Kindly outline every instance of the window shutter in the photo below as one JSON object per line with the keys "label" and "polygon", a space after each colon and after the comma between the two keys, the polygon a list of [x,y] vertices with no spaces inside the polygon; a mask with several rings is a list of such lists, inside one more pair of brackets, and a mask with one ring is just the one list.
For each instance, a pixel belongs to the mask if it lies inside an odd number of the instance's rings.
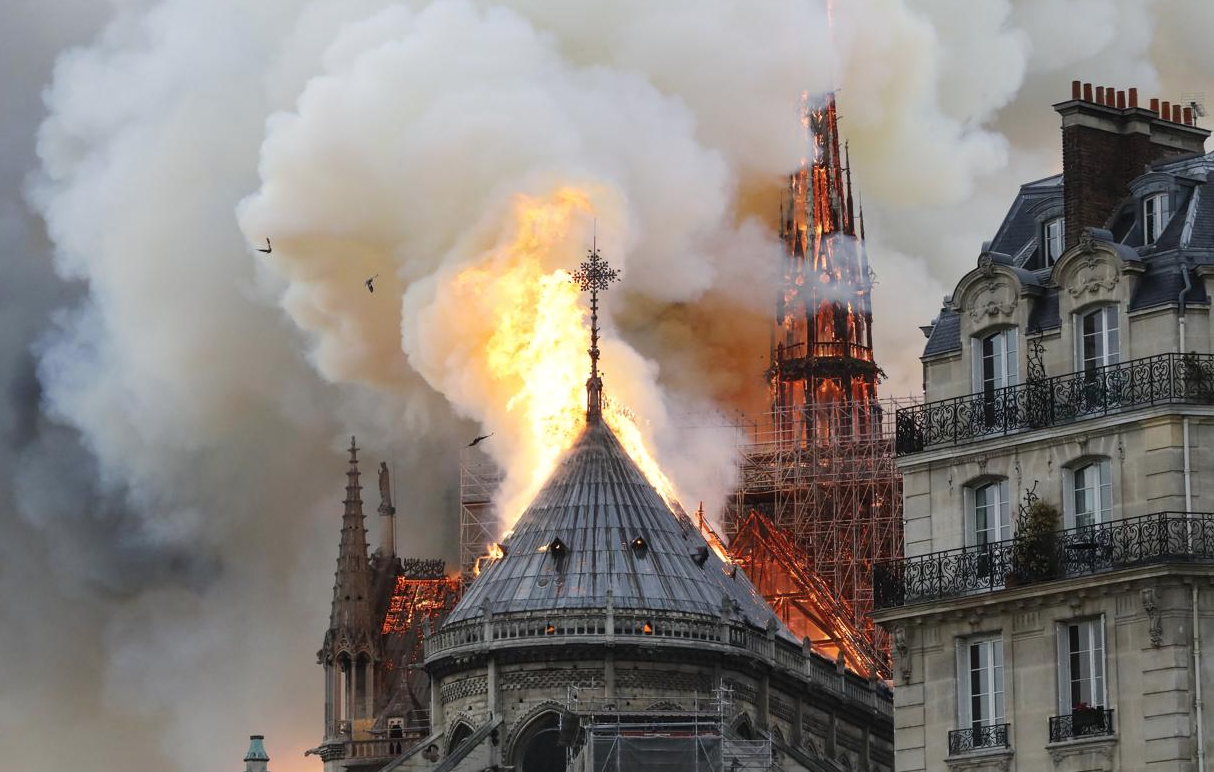
{"label": "window shutter", "polygon": [[1018,382],[1018,353],[1017,328],[1012,328],[1007,330],[1003,333],[1005,340],[1005,373],[1004,386],[1015,386]]}
{"label": "window shutter", "polygon": [[1068,467],[1064,467],[1062,471],[1064,493],[1062,498],[1063,502],[1064,527],[1069,529],[1075,527],[1075,477],[1073,468]]}
{"label": "window shutter", "polygon": [[1073,711],[1070,702],[1069,642],[1068,631],[1068,625],[1060,622],[1056,627],[1056,660],[1058,715],[1068,715]]}
{"label": "window shutter", "polygon": [[957,673],[957,688],[956,692],[958,729],[968,728],[971,724],[970,696],[969,683],[968,640],[958,637],[955,641]]}
{"label": "window shutter", "polygon": [[984,385],[983,382],[982,339],[977,336],[971,339],[971,362],[973,393],[982,393]]}

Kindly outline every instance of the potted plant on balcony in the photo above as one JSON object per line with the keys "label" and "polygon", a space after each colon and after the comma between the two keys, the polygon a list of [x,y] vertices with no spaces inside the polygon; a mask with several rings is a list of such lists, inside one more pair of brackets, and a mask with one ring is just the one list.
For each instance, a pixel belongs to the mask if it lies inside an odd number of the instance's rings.
{"label": "potted plant on balcony", "polygon": [[1057,528],[1061,518],[1056,506],[1040,500],[1031,490],[1026,492],[1025,503],[1021,505],[1011,552],[1011,570],[1006,582],[1010,586],[1048,580],[1058,576],[1059,565]]}
{"label": "potted plant on balcony", "polygon": [[1100,732],[1104,722],[1104,708],[1100,706],[1093,706],[1082,700],[1073,707],[1072,718],[1072,733],[1075,738]]}

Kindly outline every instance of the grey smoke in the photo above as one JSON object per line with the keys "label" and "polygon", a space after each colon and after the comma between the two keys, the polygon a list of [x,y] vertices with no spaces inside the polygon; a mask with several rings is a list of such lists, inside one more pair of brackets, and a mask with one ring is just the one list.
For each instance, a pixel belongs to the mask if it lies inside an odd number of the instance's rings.
{"label": "grey smoke", "polygon": [[[378,147],[405,133],[390,114],[426,89],[444,87],[441,71],[400,72],[361,53],[392,48],[418,30],[408,19],[428,5],[449,14],[494,3],[183,0],[95,3],[5,0],[0,35],[0,180],[0,737],[6,770],[57,768],[203,770],[237,764],[250,731],[264,732],[278,772],[316,767],[298,754],[319,738],[318,675],[313,659],[326,618],[348,435],[357,432],[370,460],[396,461],[404,550],[431,555],[451,545],[454,512],[448,493],[458,447],[476,434],[410,366],[399,345],[396,306],[375,333],[338,351],[373,366],[325,371],[323,324],[283,313],[289,282],[262,266],[237,224],[236,205],[264,185],[258,165],[267,137],[305,111],[300,96],[337,74],[359,83],[386,79],[400,86],[365,115],[343,115],[340,137]],[[1073,77],[1170,97],[1202,89],[1214,74],[1214,55],[1202,36],[1214,25],[1214,9],[1197,2],[837,2],[832,66],[820,8],[808,2],[519,2],[487,15],[486,40],[537,29],[560,73],[598,66],[605,82],[634,82],[649,104],[678,105],[691,122],[659,137],[719,159],[710,201],[721,240],[677,241],[687,265],[715,267],[700,284],[662,295],[660,248],[628,255],[641,278],[612,299],[617,333],[640,355],[661,365],[656,381],[668,396],[736,402],[761,367],[771,287],[738,293],[747,276],[721,257],[771,239],[747,216],[771,216],[762,190],[797,150],[788,94],[838,81],[841,114],[865,208],[870,260],[877,275],[875,334],[890,394],[917,387],[919,330],[996,225],[1017,184],[1057,170],[1058,134],[1050,103],[1065,98]],[[304,231],[322,222],[335,243],[365,240],[400,261],[402,286],[430,271],[444,244],[427,217],[476,217],[476,207],[441,210],[498,169],[460,174],[454,157],[431,210],[401,208],[425,170],[342,156],[331,143],[299,170],[313,209],[284,209]],[[361,195],[367,209],[344,210],[343,190],[319,169],[381,182]],[[437,34],[417,41],[443,55],[447,39]]]}

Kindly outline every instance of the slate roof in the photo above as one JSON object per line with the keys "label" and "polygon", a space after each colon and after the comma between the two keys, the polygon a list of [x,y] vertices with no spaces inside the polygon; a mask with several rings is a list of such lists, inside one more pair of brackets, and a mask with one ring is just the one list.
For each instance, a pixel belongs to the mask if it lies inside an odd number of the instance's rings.
{"label": "slate roof", "polygon": [[[591,421],[502,544],[506,554],[483,569],[443,624],[450,625],[479,617],[487,600],[494,616],[516,612],[558,609],[605,609],[609,590],[616,610],[674,611],[719,616],[726,597],[738,615],[760,628],[776,617],[740,569],[733,571],[709,547],[707,561],[699,567],[691,556],[708,544],[686,514],[675,515],[640,471],[610,429],[602,421]],[[566,546],[566,556],[558,562],[550,547],[557,538]],[[630,546],[638,536],[646,542],[643,554]],[[780,624],[777,632],[791,640],[796,640]]]}
{"label": "slate roof", "polygon": [[[1139,200],[1128,196],[1110,214],[1107,230],[1095,230],[1096,238],[1112,243],[1123,260],[1141,265],[1145,270],[1139,278],[1128,310],[1135,311],[1175,303],[1185,282],[1176,267],[1183,264],[1193,286],[1185,302],[1202,304],[1211,302],[1204,285],[1192,270],[1199,265],[1214,265],[1214,153],[1172,159],[1152,165],[1152,171],[1174,175],[1180,195],[1173,216],[1155,244],[1143,247]],[[1062,201],[1062,174],[1023,184],[986,251],[994,253],[995,262],[1010,266],[1022,283],[1044,289],[1034,300],[1028,325],[1028,331],[1056,329],[1060,326],[1058,288],[1049,285],[1049,269],[1041,266],[1037,212],[1051,200]],[[939,313],[922,355],[927,357],[961,350],[959,315],[945,308]],[[1185,241],[1187,223],[1192,223]]]}
{"label": "slate roof", "polygon": [[934,324],[926,345],[923,356],[928,357],[939,354],[960,350],[961,346],[960,335],[960,318],[956,311],[946,308],[941,310]]}

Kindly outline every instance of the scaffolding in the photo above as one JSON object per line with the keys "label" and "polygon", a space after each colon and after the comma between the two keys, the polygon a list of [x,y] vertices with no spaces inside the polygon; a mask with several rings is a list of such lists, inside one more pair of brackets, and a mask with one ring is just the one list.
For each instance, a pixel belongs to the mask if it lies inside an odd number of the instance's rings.
{"label": "scaffolding", "polygon": [[560,721],[561,736],[567,743],[567,769],[579,772],[770,772],[775,769],[770,737],[745,737],[728,726],[733,713],[731,688],[720,684],[710,695],[693,694],[690,709],[668,702],[660,703],[646,710],[619,709],[618,701],[601,696],[590,696],[578,687],[571,687]]}
{"label": "scaffolding", "polygon": [[497,540],[498,519],[494,499],[503,479],[503,473],[488,455],[476,448],[468,447],[461,452],[460,463],[459,557],[461,574],[466,584],[475,574],[478,559],[486,554],[488,544]]}
{"label": "scaffolding", "polygon": [[[873,625],[872,565],[902,554],[902,485],[894,454],[894,422],[897,409],[911,403],[911,399],[874,399],[875,408],[868,410],[872,420],[858,420],[846,406],[837,403],[791,408],[745,419],[738,425],[745,438],[739,450],[739,484],[724,516],[724,530],[732,542],[751,511],[759,513],[794,545],[804,566],[834,592],[838,606],[869,639],[877,651],[889,653],[884,631]],[[740,562],[754,562],[762,555],[736,554]],[[785,599],[771,596],[769,603],[777,608]]]}

